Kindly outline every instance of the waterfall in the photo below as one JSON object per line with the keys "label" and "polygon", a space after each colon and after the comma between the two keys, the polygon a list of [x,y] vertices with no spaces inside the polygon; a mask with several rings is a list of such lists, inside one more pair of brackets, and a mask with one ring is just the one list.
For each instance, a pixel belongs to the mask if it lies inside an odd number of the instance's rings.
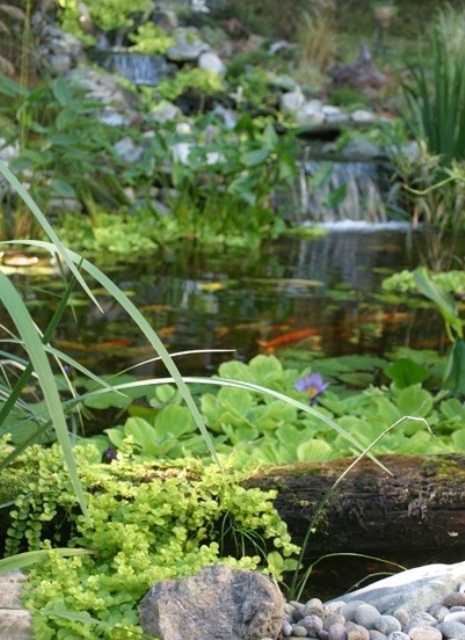
{"label": "waterfall", "polygon": [[148,55],[120,50],[111,49],[107,50],[95,50],[94,55],[96,61],[109,71],[118,73],[136,85],[156,86],[160,81],[168,75],[169,71],[169,66],[165,59],[161,56]]}
{"label": "waterfall", "polygon": [[[294,211],[298,210],[300,214],[291,216],[299,222],[336,222],[344,220],[352,220],[379,223],[386,222],[391,211],[396,209],[396,190],[389,178],[389,166],[385,159],[374,155],[367,157],[349,150],[338,155],[333,152],[326,154],[314,146],[305,146],[300,164],[298,180],[296,184],[292,207]],[[285,207],[291,206],[287,202]]]}

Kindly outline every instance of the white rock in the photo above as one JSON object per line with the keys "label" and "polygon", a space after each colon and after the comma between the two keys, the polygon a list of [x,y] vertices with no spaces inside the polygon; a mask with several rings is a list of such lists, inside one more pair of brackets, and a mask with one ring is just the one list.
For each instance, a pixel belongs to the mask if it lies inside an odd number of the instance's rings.
{"label": "white rock", "polygon": [[204,70],[215,73],[219,75],[224,75],[226,71],[226,67],[220,58],[215,52],[211,51],[206,51],[199,56],[198,63],[198,67]]}
{"label": "white rock", "polygon": [[122,159],[127,162],[132,163],[136,162],[140,159],[143,154],[143,148],[135,144],[133,140],[129,137],[125,137],[116,143],[113,147],[114,152]]}
{"label": "white rock", "polygon": [[163,101],[158,104],[151,110],[150,114],[150,118],[161,124],[175,120],[181,113],[181,109],[172,103],[167,101]]}
{"label": "white rock", "polygon": [[325,116],[321,109],[321,106],[315,104],[315,101],[311,101],[303,105],[303,106],[296,115],[297,122],[303,126],[318,126],[324,123],[325,119]]}
{"label": "white rock", "polygon": [[181,143],[177,143],[171,147],[171,151],[173,156],[173,159],[177,162],[187,165],[189,161],[189,156],[193,146],[191,143],[183,142],[179,142]]}
{"label": "white rock", "polygon": [[302,92],[299,87],[297,90],[285,93],[281,97],[280,102],[280,106],[281,110],[285,113],[290,114],[295,116],[301,111],[305,104],[305,98]]}
{"label": "white rock", "polygon": [[377,119],[374,113],[367,110],[360,110],[362,109],[352,112],[351,117],[352,121],[357,124],[370,124],[375,123]]}

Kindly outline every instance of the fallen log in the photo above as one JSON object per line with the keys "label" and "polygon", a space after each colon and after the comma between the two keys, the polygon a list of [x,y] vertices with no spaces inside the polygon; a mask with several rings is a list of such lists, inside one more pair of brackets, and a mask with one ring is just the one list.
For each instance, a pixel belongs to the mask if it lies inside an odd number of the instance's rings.
{"label": "fallen log", "polygon": [[321,464],[300,464],[263,470],[246,484],[264,489],[275,489],[278,493],[275,504],[281,516],[287,523],[294,540],[301,544],[310,525],[314,529],[310,537],[308,549],[312,556],[324,553],[339,552],[373,553],[377,555],[395,552],[417,552],[429,549],[444,552],[465,547],[465,456],[455,455],[437,456],[384,456],[379,458],[392,474],[388,474],[372,461],[365,459],[352,469],[335,490],[330,489],[348,466],[351,460],[339,460]]}

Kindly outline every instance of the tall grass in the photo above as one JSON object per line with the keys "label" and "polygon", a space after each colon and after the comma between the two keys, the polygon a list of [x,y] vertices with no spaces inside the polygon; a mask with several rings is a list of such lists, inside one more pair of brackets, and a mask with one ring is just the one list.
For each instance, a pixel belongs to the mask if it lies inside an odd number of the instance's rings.
{"label": "tall grass", "polygon": [[418,66],[410,67],[410,81],[405,85],[406,111],[407,122],[412,132],[417,139],[425,142],[429,153],[439,156],[442,166],[450,166],[453,160],[465,161],[465,45],[458,49],[450,50],[446,33],[438,28],[434,32],[432,40],[431,59]]}

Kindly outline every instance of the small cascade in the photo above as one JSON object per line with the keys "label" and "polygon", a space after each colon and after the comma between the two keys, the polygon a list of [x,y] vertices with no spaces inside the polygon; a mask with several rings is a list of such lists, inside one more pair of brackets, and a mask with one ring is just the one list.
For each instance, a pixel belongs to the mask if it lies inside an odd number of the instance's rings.
{"label": "small cascade", "polygon": [[109,71],[118,73],[128,80],[136,85],[157,86],[162,79],[166,78],[169,72],[169,66],[164,57],[131,52],[125,50],[113,49],[98,49],[94,51],[94,58],[99,64]]}
{"label": "small cascade", "polygon": [[298,222],[334,223],[344,220],[361,221],[371,223],[383,223],[389,220],[389,213],[396,209],[396,198],[397,188],[390,179],[390,168],[386,158],[373,154],[369,156],[353,152],[349,149],[337,155],[333,152],[326,154],[314,146],[306,146],[300,165],[299,178],[295,186],[293,209],[299,213],[292,218]]}

